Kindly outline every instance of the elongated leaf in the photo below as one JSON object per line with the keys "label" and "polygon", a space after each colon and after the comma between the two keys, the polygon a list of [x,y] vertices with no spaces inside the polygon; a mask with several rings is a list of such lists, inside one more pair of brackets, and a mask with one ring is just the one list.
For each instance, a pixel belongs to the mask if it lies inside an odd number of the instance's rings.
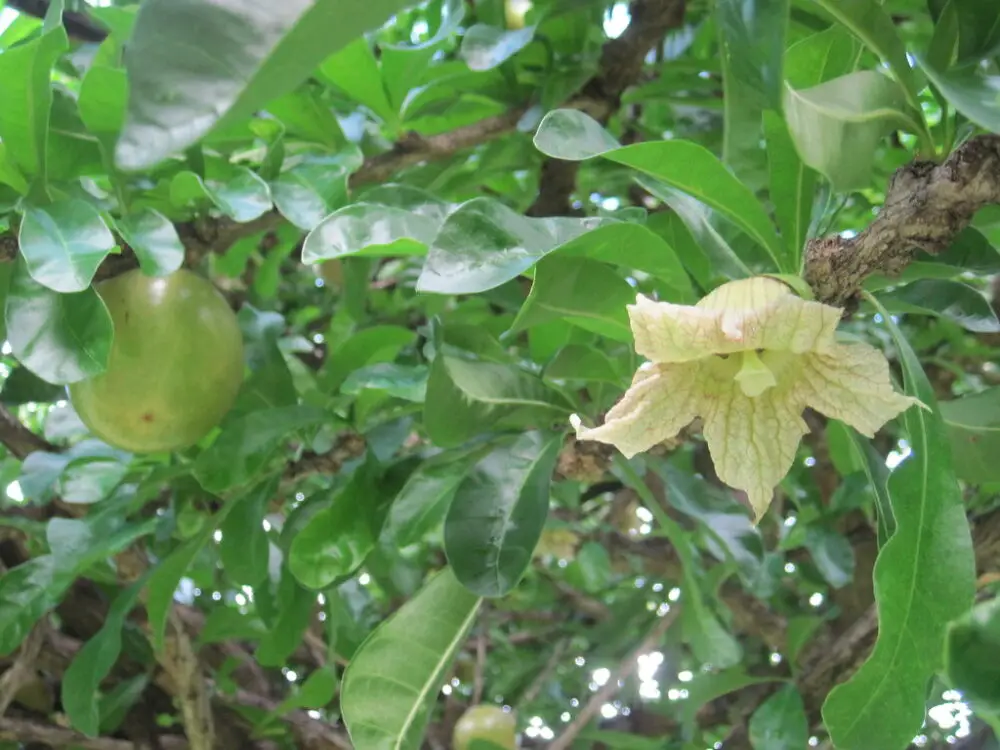
{"label": "elongated leaf", "polygon": [[936,67],[927,59],[918,59],[922,69],[935,86],[952,106],[971,121],[992,132],[1000,132],[1000,103],[997,98],[1000,91],[1000,75],[987,75],[974,68],[958,69],[945,71]]}
{"label": "elongated leaf", "polygon": [[297,87],[326,57],[380,24],[406,4],[406,0],[355,0],[348,6],[338,0],[290,0],[283,2],[232,0],[152,0],[141,5],[124,59],[131,86],[127,121],[116,150],[116,161],[121,168],[138,171],[190,146],[214,128],[237,123],[274,98]]}
{"label": "elongated leaf", "polygon": [[279,667],[284,665],[299,646],[312,618],[316,605],[317,597],[316,592],[302,587],[286,566],[282,571],[278,605],[278,614],[273,626],[261,639],[255,654],[257,661],[264,667]]}
{"label": "elongated leaf", "polygon": [[445,672],[461,646],[478,610],[481,600],[461,585],[449,567],[438,574],[365,640],[352,659],[344,674],[341,696],[341,707],[354,747],[358,750],[381,750],[392,747],[401,750],[418,750],[427,724],[431,704],[438,692]]}
{"label": "elongated leaf", "polygon": [[222,539],[219,545],[219,553],[224,569],[233,582],[242,585],[255,586],[268,576],[269,543],[263,524],[270,502],[275,498],[280,478],[275,477],[264,482],[241,498],[229,502],[234,506],[221,526]]}
{"label": "elongated leaf", "polygon": [[881,549],[874,571],[875,593],[879,615],[879,633],[875,648],[863,666],[846,682],[833,688],[823,707],[823,717],[837,748],[848,749],[906,747],[919,730],[924,718],[926,684],[941,666],[946,624],[967,610],[973,598],[975,569],[971,537],[943,423],[936,410],[935,394],[910,346],[885,311],[881,311],[900,354],[908,394],[918,397],[930,410],[912,407],[903,414],[913,454],[891,474],[888,487],[896,522],[895,532]]}
{"label": "elongated leaf", "polygon": [[786,245],[801,256],[807,239],[811,221],[817,174],[805,164],[799,156],[785,122],[777,113],[768,111],[763,116],[769,168],[769,194],[775,205],[775,216]]}
{"label": "elongated leaf", "polygon": [[809,732],[809,725],[801,695],[793,685],[785,685],[763,703],[752,715],[749,725],[750,742],[756,750],[798,750],[808,746]]}
{"label": "elongated leaf", "polygon": [[994,13],[995,7],[987,0],[953,0],[952,5],[955,11],[958,34],[957,65],[962,66],[978,63],[982,58],[994,55],[1000,50],[1000,17]]}
{"label": "elongated leaf", "polygon": [[475,24],[464,33],[459,55],[464,59],[471,70],[484,71],[497,67],[530,43],[534,37],[535,27],[531,26],[509,31],[485,24]]}
{"label": "elongated leaf", "polygon": [[578,161],[600,156],[648,174],[673,186],[710,206],[731,220],[768,251],[780,271],[797,272],[797,267],[776,233],[765,211],[748,188],[737,180],[711,152],[690,141],[674,140],[635,144],[623,147],[595,121],[583,112],[575,110],[557,110],[546,114],[534,137],[535,146],[548,156],[573,161]]}
{"label": "elongated leaf", "polygon": [[945,653],[945,667],[949,682],[971,700],[975,708],[991,711],[1000,711],[1000,663],[995,657],[1000,648],[1000,599],[993,599],[979,604],[969,613],[949,625]]}
{"label": "elongated leaf", "polygon": [[495,449],[477,464],[459,486],[446,518],[444,532],[445,549],[450,563],[462,585],[479,596],[495,597],[504,595],[516,586],[530,562],[541,535],[548,512],[550,480],[562,438],[530,431],[509,444]]}
{"label": "elongated leaf", "polygon": [[393,124],[398,120],[397,112],[390,102],[383,84],[381,71],[369,40],[361,36],[324,61],[317,71],[319,77],[339,88],[352,99],[366,107],[385,122]]}
{"label": "elongated leaf", "polygon": [[957,399],[940,403],[941,414],[947,428],[954,459],[956,473],[959,478],[971,482],[980,483],[1000,481],[1000,463],[996,460],[1000,453],[1000,386],[979,393],[967,395]]}
{"label": "elongated leaf", "polygon": [[200,454],[192,472],[205,489],[211,492],[221,492],[246,482],[265,468],[266,463],[288,437],[299,430],[316,427],[325,423],[332,423],[336,420],[323,411],[310,406],[298,405],[253,412],[230,422],[212,445]]}
{"label": "elongated leaf", "polygon": [[114,238],[98,211],[84,200],[73,199],[38,208],[26,209],[20,228],[18,242],[29,272],[37,282],[55,291],[63,293],[80,292],[88,288],[100,263],[115,246]]}
{"label": "elongated leaf", "polygon": [[73,294],[60,294],[39,284],[32,279],[23,260],[18,260],[11,278],[5,313],[8,339],[14,354],[22,364],[44,380],[56,384],[67,384],[98,375],[106,369],[113,336],[112,320],[102,300],[92,288]]}
{"label": "elongated leaf", "polygon": [[[835,189],[844,192],[867,187],[870,183],[875,150],[883,137],[893,128],[909,124],[910,118],[902,111],[905,104],[904,93],[897,82],[876,71],[858,71],[807,89],[786,88],[784,106],[789,132],[803,162],[828,178]],[[849,149],[859,158],[843,159],[845,149]]]}
{"label": "elongated leaf", "polygon": [[929,314],[950,319],[970,331],[984,333],[1000,331],[1000,323],[986,298],[979,292],[968,285],[955,281],[939,279],[919,280],[886,293],[880,293],[878,297],[882,305],[892,313],[904,313]]}
{"label": "elongated leaf", "polygon": [[788,0],[754,0],[748,3],[737,0],[723,0],[716,5],[716,18],[723,44],[723,56],[730,61],[728,67],[734,78],[726,81],[727,89],[732,85],[743,90],[752,97],[756,109],[779,109],[781,105],[785,29],[788,22]]}
{"label": "elongated leaf", "polygon": [[166,276],[180,268],[184,259],[184,247],[172,222],[154,209],[144,208],[118,219],[115,223],[118,231],[136,254],[143,273],[150,276]]}
{"label": "elongated leaf", "polygon": [[97,736],[100,728],[100,696],[99,687],[104,678],[109,674],[120,654],[122,643],[122,629],[126,618],[136,603],[144,581],[138,581],[122,591],[115,599],[100,630],[91,638],[84,643],[83,647],[75,656],[64,674],[61,685],[61,696],[63,707],[73,726],[88,736]]}
{"label": "elongated leaf", "polygon": [[558,257],[549,256],[537,265],[531,290],[510,329],[512,333],[553,320],[564,320],[616,340],[630,343],[632,335],[625,306],[635,302],[635,289],[605,264],[582,258]]}
{"label": "elongated leaf", "polygon": [[0,139],[4,143],[8,156],[29,175],[45,175],[47,162],[47,138],[52,100],[51,74],[54,63],[68,47],[68,38],[60,19],[63,2],[58,0],[51,4],[48,19],[40,36],[23,44],[5,49],[0,56],[0,99],[5,103],[0,109]]}

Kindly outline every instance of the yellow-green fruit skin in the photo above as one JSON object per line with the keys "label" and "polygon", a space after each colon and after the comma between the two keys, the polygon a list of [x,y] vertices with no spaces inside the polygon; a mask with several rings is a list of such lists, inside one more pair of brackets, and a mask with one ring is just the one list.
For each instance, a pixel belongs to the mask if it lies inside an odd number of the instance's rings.
{"label": "yellow-green fruit skin", "polygon": [[96,377],[69,386],[70,399],[81,419],[95,435],[111,445],[137,454],[177,450],[194,444],[216,426],[232,406],[243,380],[244,365],[242,337],[238,322],[224,297],[205,279],[183,268],[165,277],[148,277],[136,269],[94,286],[110,312],[114,327],[114,339],[106,372]]}
{"label": "yellow-green fruit skin", "polygon": [[500,707],[492,705],[477,705],[468,709],[456,723],[453,734],[453,742],[454,750],[470,750],[473,740],[486,740],[506,750],[516,750],[516,719],[513,713],[503,711]]}

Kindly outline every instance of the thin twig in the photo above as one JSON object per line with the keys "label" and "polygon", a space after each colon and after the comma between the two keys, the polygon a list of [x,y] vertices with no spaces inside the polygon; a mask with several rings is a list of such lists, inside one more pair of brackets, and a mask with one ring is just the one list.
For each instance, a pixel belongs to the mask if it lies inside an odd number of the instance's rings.
{"label": "thin twig", "polygon": [[159,655],[159,661],[171,679],[174,687],[173,693],[179,703],[185,730],[191,750],[213,750],[215,743],[215,730],[207,684],[202,672],[201,666],[182,621],[175,611],[171,610],[168,619],[168,630],[163,653]]}
{"label": "thin twig", "polygon": [[488,640],[488,626],[484,616],[480,624],[480,632],[476,641],[476,656],[472,700],[472,704],[476,705],[480,703],[483,694]]}
{"label": "thin twig", "polygon": [[[136,746],[132,741],[105,737],[92,738],[70,729],[50,724],[46,724],[24,719],[0,718],[0,740],[7,742],[28,743],[37,743],[55,748],[74,747],[80,750],[135,750]],[[158,739],[163,750],[187,750],[189,744],[179,737],[161,735]]]}
{"label": "thin twig", "polygon": [[0,677],[0,717],[2,717],[19,692],[32,678],[36,677],[36,663],[45,635],[46,624],[44,619],[38,622],[22,643],[19,649],[18,656],[10,667]]}
{"label": "thin twig", "polygon": [[519,706],[526,707],[535,700],[545,684],[550,678],[567,648],[569,643],[569,639],[562,639],[557,643],[545,665],[521,696],[518,701]]}
{"label": "thin twig", "polygon": [[547,750],[567,750],[578,735],[598,713],[603,705],[620,689],[619,681],[623,683],[638,667],[638,657],[654,649],[667,631],[676,620],[681,608],[675,604],[665,616],[660,617],[637,648],[630,652],[609,677],[608,681],[594,694],[563,732],[549,744]]}

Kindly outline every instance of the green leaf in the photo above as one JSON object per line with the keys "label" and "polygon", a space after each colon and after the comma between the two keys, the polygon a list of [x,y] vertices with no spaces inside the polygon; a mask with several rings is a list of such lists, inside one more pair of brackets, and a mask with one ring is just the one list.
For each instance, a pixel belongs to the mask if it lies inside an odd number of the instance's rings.
{"label": "green leaf", "polygon": [[952,106],[971,121],[991,132],[1000,132],[1000,102],[997,97],[1000,92],[1000,75],[987,75],[976,68],[954,69],[946,71],[935,67],[929,60],[918,58],[918,63],[936,88]]}
{"label": "green leaf", "polygon": [[987,274],[1000,272],[1000,253],[980,231],[970,226],[962,230],[954,239],[947,249],[933,256],[927,253],[921,252],[916,255],[917,262],[924,261],[935,262],[954,267],[963,271],[973,271]]}
{"label": "green leaf", "polygon": [[809,725],[801,695],[793,685],[784,685],[755,710],[750,720],[748,730],[751,745],[757,750],[799,750],[808,746],[809,734]]}
{"label": "green leaf", "polygon": [[482,23],[477,23],[470,27],[463,36],[459,55],[473,71],[486,71],[497,67],[528,45],[534,38],[535,26],[527,26],[523,28],[509,31]]}
{"label": "green leaf", "polygon": [[975,566],[971,537],[959,486],[955,476],[944,424],[936,409],[935,394],[910,346],[884,309],[879,309],[898,349],[908,394],[920,399],[930,410],[912,406],[903,415],[913,454],[892,472],[887,485],[897,525],[893,534],[881,549],[874,570],[875,595],[879,615],[878,640],[866,663],[846,682],[834,687],[823,707],[823,717],[835,745],[844,750],[906,746],[919,731],[924,718],[926,684],[940,667],[946,626],[970,607],[975,588]]}
{"label": "green leaf", "polygon": [[390,507],[381,538],[400,548],[415,544],[442,522],[459,486],[473,464],[485,454],[482,447],[474,449],[442,452],[424,462],[409,477]]}
{"label": "green leaf", "polygon": [[786,245],[801,258],[809,234],[816,186],[816,173],[804,164],[799,156],[785,121],[776,112],[768,111],[763,114],[769,171],[769,194],[775,206],[775,217]]}
{"label": "green leaf", "polygon": [[406,4],[406,0],[370,0],[353,4],[348,12],[338,0],[289,0],[283,3],[249,6],[242,0],[186,0],[152,0],[141,5],[125,56],[130,88],[127,122],[116,150],[116,162],[124,169],[139,170],[152,166],[168,156],[186,149],[212,130],[240,122],[273,99],[296,88],[323,60],[368,30],[375,29]]}
{"label": "green leaf", "polygon": [[726,81],[727,89],[732,85],[753,98],[754,105],[759,109],[780,109],[781,100],[786,27],[788,23],[788,0],[753,0],[749,3],[738,0],[722,0],[716,4],[716,21],[723,41],[722,53],[734,78]]}
{"label": "green leaf", "polygon": [[243,484],[262,471],[278,449],[293,433],[325,424],[331,425],[337,421],[324,411],[304,404],[252,412],[228,423],[213,444],[199,455],[194,465],[193,473],[203,487],[210,492],[221,492]]}
{"label": "green leaf", "polygon": [[119,656],[122,645],[122,631],[126,618],[135,605],[144,582],[138,581],[119,593],[110,608],[99,631],[85,642],[66,670],[61,683],[61,698],[63,707],[73,727],[89,736],[97,736],[100,728],[99,691],[100,684],[111,671]]}
{"label": "green leaf", "polygon": [[386,123],[393,124],[398,120],[397,111],[390,102],[382,80],[382,74],[370,43],[364,36],[359,37],[325,60],[317,70],[317,74],[322,80],[339,88],[352,99],[368,108],[374,114]]}
{"label": "green leaf", "polygon": [[535,146],[548,156],[573,161],[580,161],[598,156],[633,168],[665,182],[706,204],[733,221],[768,252],[780,271],[797,272],[797,266],[777,235],[766,212],[748,188],[737,180],[711,152],[696,143],[682,140],[669,140],[635,144],[622,147],[597,122],[581,111],[563,109],[548,113],[542,121],[534,137]]}
{"label": "green leaf", "polygon": [[278,718],[291,711],[298,709],[321,709],[330,703],[335,695],[337,686],[337,674],[335,668],[331,666],[324,666],[312,672],[303,684],[299,686],[295,693],[278,705],[268,718]]}
{"label": "green leaf", "polygon": [[339,209],[318,223],[307,236],[302,251],[303,262],[309,264],[329,259],[355,255],[423,255],[439,230],[442,217],[424,215],[402,208],[374,203],[358,202]]}
{"label": "green leaf", "polygon": [[233,503],[226,503],[210,518],[206,519],[202,527],[197,533],[159,562],[146,579],[147,596],[146,607],[153,646],[158,652],[163,651],[168,614],[173,602],[175,592],[182,578],[203,548],[213,536],[216,529],[226,518],[233,507]]}
{"label": "green leaf", "polygon": [[228,501],[234,507],[221,525],[222,539],[219,544],[219,555],[226,573],[234,583],[247,586],[255,586],[265,580],[268,574],[269,542],[263,524],[270,503],[276,495],[280,482],[280,477],[272,477],[251,490],[242,497]]}
{"label": "green leaf", "polygon": [[[828,178],[836,191],[845,192],[868,187],[871,180],[875,151],[884,136],[895,127],[911,125],[912,120],[902,111],[905,104],[904,93],[897,82],[875,70],[851,73],[806,89],[786,87],[784,102],[785,115],[790,135],[803,162]],[[847,149],[858,158],[843,159]]]}
{"label": "green leaf", "polygon": [[45,24],[41,35],[30,41],[5,49],[0,57],[0,99],[4,104],[0,109],[0,139],[5,145],[8,155],[27,175],[45,177],[47,162],[47,139],[52,101],[51,74],[54,63],[68,47],[68,37],[60,21],[62,2],[53,2],[50,8],[50,21]]}
{"label": "green leaf", "polygon": [[954,459],[956,475],[966,482],[981,483],[1000,481],[1000,465],[996,460],[1000,453],[1000,385],[978,393],[967,395],[957,399],[940,403],[941,415],[946,425]]}
{"label": "green leaf", "polygon": [[940,279],[929,279],[916,281],[888,292],[879,293],[878,299],[887,310],[893,313],[929,314],[949,319],[968,330],[979,333],[990,333],[1000,331],[1000,322],[988,301],[980,292],[965,284],[955,281]]}
{"label": "green leaf", "polygon": [[106,369],[113,336],[112,320],[102,300],[92,288],[73,294],[60,294],[37,283],[30,276],[23,260],[18,260],[11,279],[5,314],[8,339],[14,354],[22,364],[47,382],[64,385],[98,375]]}
{"label": "green leaf", "polygon": [[156,210],[148,208],[141,208],[135,212],[119,218],[115,220],[117,230],[135,253],[143,273],[149,276],[166,276],[179,269],[184,262],[184,247],[172,222]]}
{"label": "green leaf", "polygon": [[1000,599],[993,599],[981,603],[959,619],[949,624],[944,659],[947,677],[952,686],[960,690],[965,698],[971,700],[975,710],[1000,711],[1000,663],[995,656],[1000,650]]}
{"label": "green leaf", "polygon": [[906,98],[911,107],[919,109],[919,93],[923,86],[920,75],[909,64],[905,46],[897,31],[896,24],[883,6],[876,0],[815,0],[817,4],[853,34],[889,66],[893,74],[904,88]]}
{"label": "green leaf", "polygon": [[[80,84],[80,92],[78,102],[80,118],[88,130],[98,136],[116,136],[123,126],[128,92],[128,82],[126,73],[123,69],[94,64],[89,67]],[[113,149],[113,140],[102,140],[102,144],[106,143]]]}
{"label": "green leaf", "polygon": [[26,208],[19,230],[18,243],[30,274],[39,283],[55,291],[63,293],[80,292],[88,288],[99,265],[116,244],[114,238],[97,209],[83,200],[71,199],[41,207]]}
{"label": "green leaf", "polygon": [[954,8],[958,27],[958,46],[956,63],[960,66],[978,64],[982,58],[994,56],[1000,51],[1000,17],[995,14],[995,6],[989,0],[953,0],[951,4]]}
{"label": "green leaf", "polygon": [[491,597],[503,596],[515,587],[530,563],[548,516],[550,480],[563,437],[528,431],[511,443],[497,447],[478,462],[460,484],[445,521],[444,532],[445,550],[450,564],[461,584],[479,596]]}
{"label": "green leaf", "polygon": [[354,655],[344,674],[341,696],[341,709],[354,747],[358,750],[380,750],[389,746],[401,750],[418,750],[422,741],[431,705],[438,693],[446,670],[462,645],[482,601],[460,585],[450,567],[435,576],[394,614],[374,630]]}
{"label": "green leaf", "polygon": [[834,588],[841,588],[852,582],[855,566],[854,551],[846,537],[834,530],[811,524],[806,530],[805,545],[823,578]]}
{"label": "green leaf", "polygon": [[717,698],[753,685],[779,681],[777,677],[759,677],[748,675],[742,665],[728,669],[703,673],[695,673],[694,677],[685,687],[690,696],[680,704],[680,708],[685,735],[690,736],[696,728],[696,713],[701,707]]}
{"label": "green leaf", "polygon": [[570,344],[560,349],[544,368],[543,377],[547,380],[573,380],[600,381],[621,385],[623,376],[616,366],[614,361],[601,352],[589,346]]}
{"label": "green leaf", "polygon": [[0,575],[0,656],[7,656],[18,647],[38,620],[58,603],[74,578],[74,572],[65,570],[52,555],[40,555]]}
{"label": "green leaf", "polygon": [[25,367],[16,367],[6,379],[0,392],[0,403],[11,406],[17,406],[28,403],[50,403],[65,398],[65,388],[45,382]]}
{"label": "green leaf", "polygon": [[286,566],[282,571],[282,577],[280,582],[278,616],[271,630],[262,637],[255,653],[256,660],[264,667],[280,667],[286,664],[301,642],[313,616],[317,599],[316,592],[302,587]]}
{"label": "green leaf", "polygon": [[354,371],[344,381],[340,389],[341,393],[349,395],[357,395],[367,390],[379,390],[391,396],[419,403],[424,402],[428,372],[426,367],[405,366],[392,363],[378,363]]}
{"label": "green leaf", "polygon": [[606,264],[582,258],[548,256],[536,266],[534,280],[528,296],[511,326],[510,333],[516,333],[552,320],[564,320],[617,341],[632,342],[632,336],[626,306],[635,302],[636,290]]}
{"label": "green leaf", "polygon": [[267,111],[278,119],[285,129],[285,135],[308,142],[319,144],[334,151],[345,146],[347,142],[335,114],[323,101],[318,91],[303,87],[289,92],[268,103]]}
{"label": "green leaf", "polygon": [[278,344],[279,338],[283,335],[286,325],[284,317],[278,313],[260,311],[246,302],[237,315],[244,340],[244,354],[251,375],[244,383],[237,400],[226,420],[230,420],[250,412],[294,405],[298,400],[296,389],[290,371]]}
{"label": "green leaf", "polygon": [[204,179],[192,171],[182,171],[174,175],[170,185],[171,199],[177,206],[185,206],[205,200],[209,201],[226,215],[238,222],[248,222],[258,218],[271,209],[272,203],[268,185],[260,176],[246,167],[229,167],[231,174],[219,175],[217,179]]}
{"label": "green leaf", "polygon": [[314,589],[323,589],[359,568],[375,545],[376,538],[371,525],[369,512],[374,500],[374,487],[364,469],[359,469],[352,477],[350,482],[336,493],[330,505],[316,513],[296,535],[289,550],[288,567],[302,585]]}
{"label": "green leaf", "polygon": [[353,164],[342,155],[310,155],[301,158],[282,172],[270,184],[270,190],[275,206],[289,221],[304,231],[310,232],[323,222],[324,218],[347,201],[347,180]]}

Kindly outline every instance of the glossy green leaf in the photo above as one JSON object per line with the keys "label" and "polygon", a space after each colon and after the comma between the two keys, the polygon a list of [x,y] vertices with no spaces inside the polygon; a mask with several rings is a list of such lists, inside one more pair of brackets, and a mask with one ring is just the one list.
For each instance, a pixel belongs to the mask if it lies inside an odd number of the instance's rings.
{"label": "glossy green leaf", "polygon": [[1000,453],[1000,385],[981,392],[967,395],[953,400],[940,402],[940,411],[948,432],[957,476],[964,481],[979,483],[1000,481],[1000,463],[996,460]]}
{"label": "glossy green leaf", "polygon": [[548,516],[550,480],[563,437],[528,431],[509,444],[500,445],[479,461],[459,485],[445,521],[444,532],[445,551],[459,581],[474,594],[486,597],[502,596],[514,588],[530,563]]}
{"label": "glossy green leaf", "polygon": [[915,255],[917,262],[924,261],[934,262],[954,267],[963,271],[971,271],[988,274],[1000,272],[1000,251],[992,245],[982,232],[971,226],[962,230],[953,240],[949,247],[942,252],[932,255],[921,252]]}
{"label": "glossy green leaf", "polygon": [[445,673],[463,643],[482,601],[461,585],[449,567],[434,577],[386,621],[378,626],[356,652],[345,672],[341,690],[341,709],[354,747],[358,750],[379,750],[390,747],[400,750],[418,750],[422,742],[430,708],[438,693]]}
{"label": "glossy green leaf", "polygon": [[961,691],[965,699],[970,700],[975,710],[1000,711],[1000,661],[995,657],[1000,650],[1000,598],[978,603],[971,611],[948,626],[944,660],[946,674],[951,685]]}
{"label": "glossy green leaf", "polygon": [[918,59],[921,68],[934,85],[954,108],[970,120],[990,132],[1000,132],[1000,75],[988,75],[974,68],[943,70],[934,67],[928,59]]}
{"label": "glossy green leaf", "polygon": [[321,221],[307,236],[302,253],[304,263],[315,263],[323,260],[353,255],[417,255],[426,253],[426,246],[432,242],[440,227],[440,219],[397,207],[371,203],[359,202],[341,208]]}
{"label": "glossy green leaf", "polygon": [[88,288],[99,265],[116,244],[114,238],[97,209],[82,200],[72,199],[41,207],[28,207],[24,213],[19,231],[18,242],[29,272],[37,282],[55,291],[63,293],[80,292]]}
{"label": "glossy green leaf", "polygon": [[164,216],[154,209],[144,208],[115,220],[117,230],[135,253],[144,274],[151,276],[166,276],[180,268],[184,259],[184,247],[173,224]]}
{"label": "glossy green leaf", "polygon": [[289,92],[269,102],[266,110],[279,120],[284,129],[284,134],[290,137],[321,145],[329,149],[340,149],[346,145],[346,139],[334,112],[325,104],[317,91],[306,88],[301,88]]}
{"label": "glossy green leaf", "polygon": [[44,380],[56,384],[67,384],[98,375],[105,370],[110,352],[113,330],[111,318],[104,304],[93,289],[71,294],[59,294],[32,280],[23,261],[18,261],[11,279],[5,314],[9,342],[14,354],[22,364]]}
{"label": "glossy green leaf", "polygon": [[[128,87],[127,77],[124,70],[103,65],[90,65],[81,82],[78,104],[80,117],[87,129],[98,136],[116,136],[120,131],[124,122]],[[108,143],[113,146],[113,142]]]}
{"label": "glossy green leaf", "polygon": [[549,256],[537,264],[530,292],[511,327],[511,332],[515,333],[552,320],[564,320],[612,339],[624,342],[632,342],[632,334],[625,306],[635,302],[636,290],[606,264],[582,258]]}
{"label": "glossy green leaf", "polygon": [[323,589],[357,569],[375,546],[376,538],[370,522],[369,508],[374,502],[374,487],[363,470],[358,470],[349,483],[336,493],[330,505],[316,513],[296,535],[291,545],[288,556],[288,567],[302,585],[314,589]]}
{"label": "glossy green leaf", "polygon": [[304,231],[312,232],[335,209],[340,208],[347,201],[347,181],[351,166],[350,161],[338,154],[330,156],[310,155],[284,170],[270,184],[271,195],[278,210],[293,224]]}
{"label": "glossy green leaf", "polygon": [[303,405],[295,405],[249,413],[228,423],[213,444],[199,455],[194,465],[193,473],[203,487],[210,492],[221,492],[245,483],[262,471],[284,441],[298,431],[335,423],[335,419],[325,412],[314,407]]}
{"label": "glossy green leaf", "polygon": [[[292,89],[308,77],[323,60],[366,31],[376,28],[407,3],[403,0],[371,0],[353,3],[349,9],[336,0],[292,0],[282,3],[259,2],[249,5],[242,0],[211,2],[204,0],[153,0],[144,4],[138,13],[125,58],[131,88],[127,121],[116,151],[116,161],[123,169],[140,170],[188,147],[217,126],[221,128],[241,121],[271,100]],[[201,50],[203,54],[191,54],[191,49]],[[192,13],[197,13],[197,22],[192,23]]]}
{"label": "glossy green leaf", "polygon": [[816,4],[821,7],[885,62],[902,85],[906,93],[906,98],[910,105],[916,107],[923,84],[919,75],[909,64],[905,46],[897,31],[896,25],[887,10],[876,0],[816,0]]}
{"label": "glossy green leaf", "polygon": [[285,359],[279,347],[279,339],[285,332],[286,321],[279,313],[258,310],[249,303],[244,303],[237,316],[243,334],[245,359],[250,372],[227,419],[232,419],[250,412],[294,405],[298,400],[296,388]]}
{"label": "glossy green leaf", "polygon": [[127,475],[129,468],[129,454],[110,456],[86,456],[71,460],[67,463],[56,483],[56,491],[67,502],[79,505],[98,503],[108,497]]}
{"label": "glossy green leaf", "polygon": [[383,84],[381,71],[370,41],[364,37],[359,37],[335,54],[326,59],[318,69],[317,74],[320,78],[337,87],[355,101],[363,105],[385,122],[392,124],[397,121],[397,112],[390,102]]}
{"label": "glossy green leaf", "polygon": [[726,81],[727,87],[731,84],[752,96],[756,107],[776,109],[780,108],[783,79],[782,67],[785,44],[785,33],[788,22],[788,0],[753,0],[749,3],[738,0],[723,0],[716,5],[716,20],[722,41],[722,54],[729,62],[728,67],[735,78]]}
{"label": "glossy green leaf", "polygon": [[854,551],[846,537],[832,529],[816,525],[811,525],[806,529],[805,545],[823,578],[834,588],[841,588],[852,582],[855,566]]}
{"label": "glossy green leaf", "polygon": [[419,403],[424,402],[428,372],[426,367],[405,366],[392,363],[379,363],[356,370],[345,379],[341,387],[341,394],[356,395],[367,390],[376,390],[384,392],[388,395]]}
{"label": "glossy green leaf", "polygon": [[146,582],[147,595],[145,602],[152,639],[152,644],[157,651],[162,651],[164,647],[168,615],[173,602],[175,592],[180,581],[201,551],[213,536],[217,527],[226,520],[227,516],[233,507],[232,503],[224,504],[211,518],[206,520],[201,529],[193,536],[160,561],[147,577]]}
{"label": "glossy green leaf", "polygon": [[816,183],[816,173],[805,164],[800,157],[783,118],[775,112],[768,111],[763,114],[763,119],[767,149],[769,173],[769,194],[775,206],[775,217],[786,245],[801,257],[809,234]]}
{"label": "glossy green leaf", "polygon": [[52,555],[40,555],[6,572],[0,578],[0,656],[7,656],[17,648],[40,618],[58,603],[73,580],[73,572],[64,570]]}
{"label": "glossy green leaf", "polygon": [[[851,73],[807,89],[786,88],[784,102],[785,115],[790,135],[803,162],[828,178],[836,191],[844,192],[867,187],[871,180],[875,151],[882,139],[891,130],[911,122],[903,110],[905,103],[904,93],[897,82],[874,70]],[[843,159],[845,149],[849,149],[857,158]]]}
{"label": "glossy green leaf", "polygon": [[137,602],[143,583],[140,581],[123,590],[115,599],[108,612],[100,629],[92,638],[88,639],[67,668],[61,683],[61,698],[63,707],[73,727],[90,736],[97,736],[100,728],[100,684],[111,671],[120,654],[122,645],[122,630],[126,618]]}
{"label": "glossy green leaf", "polygon": [[750,742],[755,750],[799,750],[808,746],[809,734],[809,724],[801,695],[793,685],[784,685],[755,710],[750,720],[748,729]]}
{"label": "glossy green leaf", "polygon": [[443,521],[457,489],[473,464],[485,454],[482,447],[474,449],[442,452],[427,460],[412,473],[393,501],[388,513],[381,537],[400,548],[417,543]]}
{"label": "glossy green leaf", "polygon": [[635,169],[667,183],[711,207],[735,223],[768,252],[780,271],[796,272],[797,268],[775,231],[767,214],[749,189],[737,180],[711,152],[696,143],[682,140],[669,140],[636,144],[620,147],[613,137],[585,113],[575,110],[557,110],[546,114],[534,137],[535,147],[549,156],[574,162],[599,156]]}
{"label": "glossy green leaf", "polygon": [[887,292],[879,293],[878,297],[883,306],[892,313],[929,314],[949,319],[968,330],[979,333],[1000,332],[1000,322],[988,301],[980,292],[962,282],[940,279],[919,280]]}
{"label": "glossy green leaf", "polygon": [[510,31],[477,22],[464,33],[459,54],[471,70],[484,71],[497,67],[510,58],[530,43],[534,37],[536,27],[530,26]]}
{"label": "glossy green leaf", "polygon": [[836,746],[848,750],[876,747],[905,747],[919,731],[924,718],[927,680],[940,668],[946,625],[969,608],[974,594],[975,568],[971,536],[943,422],[937,411],[935,395],[913,351],[885,310],[881,311],[899,352],[908,394],[917,397],[930,408],[910,407],[903,416],[913,454],[891,473],[888,484],[896,525],[894,533],[881,549],[874,570],[875,595],[879,613],[878,640],[866,663],[846,682],[834,687],[823,707],[823,717]]}
{"label": "glossy green leaf", "polygon": [[0,137],[6,148],[8,156],[28,175],[45,175],[47,162],[47,139],[52,101],[51,74],[55,62],[68,47],[68,37],[60,21],[62,2],[53,2],[41,35],[22,44],[5,49],[0,57],[0,99],[5,104],[0,110]]}
{"label": "glossy green leaf", "polygon": [[219,555],[227,575],[236,585],[255,586],[268,577],[269,543],[263,523],[270,504],[276,497],[280,479],[275,477],[263,482],[240,498],[229,501],[233,508],[221,526],[222,538],[219,544]]}
{"label": "glossy green leaf", "polygon": [[171,198],[176,205],[183,206],[208,200],[226,215],[238,222],[248,222],[259,217],[271,209],[272,202],[268,185],[259,175],[244,167],[233,167],[231,173],[219,179],[203,179],[192,171],[183,171],[176,174],[171,183]]}

